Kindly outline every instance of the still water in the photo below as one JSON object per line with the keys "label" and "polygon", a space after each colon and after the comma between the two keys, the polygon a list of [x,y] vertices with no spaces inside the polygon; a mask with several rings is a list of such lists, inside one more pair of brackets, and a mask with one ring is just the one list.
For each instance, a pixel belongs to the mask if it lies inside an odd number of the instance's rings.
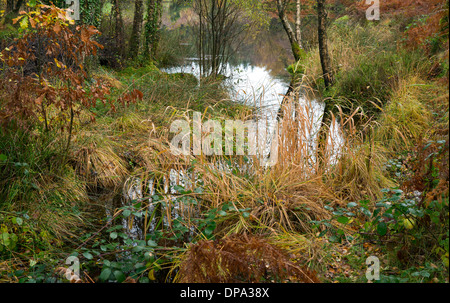
{"label": "still water", "polygon": [[[284,96],[288,90],[289,84],[289,75],[274,75],[270,69],[264,66],[258,66],[250,64],[241,64],[235,65],[227,64],[222,74],[226,77],[225,86],[229,91],[230,100],[253,107],[255,113],[254,118],[256,122],[259,136],[257,146],[265,146],[258,156],[262,159],[266,159],[270,151],[272,140],[277,134],[278,127],[282,120],[277,122],[277,115]],[[307,141],[309,156],[314,158],[314,146],[320,126],[325,105],[317,100],[307,100],[300,95],[298,102],[303,118],[309,120],[305,129],[301,131],[303,143]],[[152,179],[144,186],[139,178],[130,178],[124,187],[121,202],[123,206],[144,197],[151,197],[145,200],[148,204],[148,213],[153,213],[158,202],[154,197],[156,190]],[[188,172],[171,170],[163,180],[164,187],[163,191],[169,197],[177,192],[176,188],[177,184],[187,188],[192,185],[193,176]],[[197,58],[187,58],[184,65],[161,69],[167,73],[191,73],[200,80],[200,68]],[[180,217],[185,217],[188,211],[190,216],[199,216],[198,210],[190,208],[186,209],[174,198],[169,198],[170,204],[168,211],[172,220]],[[125,220],[123,224],[124,228],[131,237],[139,239],[143,237],[142,223],[138,218],[135,223],[131,225]],[[341,147],[335,142],[342,142],[339,126],[335,125],[330,131],[334,142],[333,153],[337,159]],[[157,218],[154,218],[151,222],[147,222],[147,229],[152,230],[156,229]],[[163,223],[164,227],[168,225],[167,216]],[[190,232],[194,235],[194,227]],[[112,214],[112,208],[107,213]]]}
{"label": "still water", "polygon": [[[237,65],[228,64],[223,70],[223,74],[226,78],[225,83],[232,101],[238,102],[246,105],[251,106],[255,109],[255,116],[259,136],[257,145],[261,146],[265,145],[261,157],[266,158],[270,150],[271,139],[275,133],[275,130],[278,125],[277,116],[279,110],[284,96],[288,90],[289,86],[289,75],[274,75],[270,69],[264,66],[259,66],[241,63]],[[309,120],[308,127],[305,133],[307,138],[302,138],[312,147],[319,129],[325,105],[323,103],[315,100],[307,100],[301,96],[299,98],[300,109],[304,111],[302,116]],[[197,58],[187,58],[184,65],[162,69],[165,73],[190,73],[200,80],[200,70],[199,63]],[[338,133],[333,128],[332,132]]]}

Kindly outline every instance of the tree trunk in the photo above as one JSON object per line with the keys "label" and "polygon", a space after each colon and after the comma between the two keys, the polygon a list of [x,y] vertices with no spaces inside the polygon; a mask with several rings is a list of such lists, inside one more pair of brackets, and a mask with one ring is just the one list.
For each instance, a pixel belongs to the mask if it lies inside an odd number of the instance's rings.
{"label": "tree trunk", "polygon": [[14,0],[7,0],[6,2],[6,6],[5,15],[12,12],[14,9]]}
{"label": "tree trunk", "polygon": [[296,18],[296,39],[298,43],[300,48],[303,48],[301,41],[301,0],[297,0],[296,9],[297,7]]}
{"label": "tree trunk", "polygon": [[129,56],[131,59],[135,59],[139,53],[139,50],[141,33],[143,18],[143,0],[135,0],[135,9],[133,23],[132,31],[129,43]]}
{"label": "tree trunk", "polygon": [[[325,8],[325,0],[317,0],[318,6],[317,5],[318,15],[318,27],[319,49],[321,63],[325,85],[326,89],[333,85],[334,79],[331,67],[331,62],[327,45],[327,32],[326,28],[327,18],[327,14]],[[321,126],[319,131],[317,149],[317,159],[320,170],[325,171],[328,163],[325,161],[328,147],[328,139],[327,141],[331,123],[330,110],[331,112],[330,104],[325,101],[325,107]]]}
{"label": "tree trunk", "polygon": [[317,0],[318,20],[318,31],[319,47],[319,51],[322,68],[323,75],[326,88],[330,87],[334,81],[333,75],[331,67],[331,62],[328,50],[327,41],[327,28],[326,30],[327,14],[325,8],[325,0]]}
{"label": "tree trunk", "polygon": [[113,0],[113,12],[115,23],[115,32],[114,36],[116,45],[116,48],[120,58],[124,58],[124,31],[123,20],[121,11],[120,2],[119,0]]}
{"label": "tree trunk", "polygon": [[287,3],[286,0],[277,0],[277,4],[278,14],[284,28],[288,36],[291,46],[295,61],[299,61],[301,58],[301,49],[298,40],[296,39],[296,35],[293,30],[290,24],[286,14],[286,7]]}
{"label": "tree trunk", "polygon": [[13,12],[16,14],[18,14],[22,5],[24,1],[25,0],[19,0],[15,3],[17,4],[14,6]]}
{"label": "tree trunk", "polygon": [[149,59],[151,58],[155,58],[160,38],[160,34],[159,32],[161,23],[162,9],[162,0],[147,0],[147,17],[145,29],[144,56]]}
{"label": "tree trunk", "polygon": [[8,24],[12,23],[12,20],[17,16],[24,1],[23,0],[19,0],[16,2],[13,0],[7,0],[6,3],[5,13],[2,21],[0,22],[3,24]]}

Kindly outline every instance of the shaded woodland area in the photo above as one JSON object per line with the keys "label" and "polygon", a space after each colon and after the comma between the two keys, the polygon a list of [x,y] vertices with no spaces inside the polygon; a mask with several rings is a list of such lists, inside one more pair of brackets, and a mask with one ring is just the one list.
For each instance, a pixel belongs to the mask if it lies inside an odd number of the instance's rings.
{"label": "shaded woodland area", "polygon": [[[363,1],[339,0],[79,0],[79,20],[72,20],[64,0],[0,0],[0,283],[48,282],[99,283],[248,283],[448,283],[449,249],[449,83],[448,0],[379,0],[379,20],[368,20],[368,11],[374,7]],[[251,88],[244,92],[252,102],[237,102],[227,82],[230,67],[236,72],[249,66],[263,68],[275,79],[288,81],[276,117],[279,142],[276,166],[260,166],[258,156],[234,154],[230,155],[176,155],[171,152],[171,122],[182,119],[192,122],[198,113],[201,120],[256,120],[261,100]],[[373,255],[380,263],[380,275],[373,281],[366,275],[367,259]],[[319,103],[319,126],[316,131],[310,111]],[[168,68],[181,66],[192,63],[192,71],[169,73]],[[79,263],[78,271],[68,267],[67,259]],[[338,139],[332,135],[335,128],[341,132]],[[191,72],[198,66],[198,75]]]}

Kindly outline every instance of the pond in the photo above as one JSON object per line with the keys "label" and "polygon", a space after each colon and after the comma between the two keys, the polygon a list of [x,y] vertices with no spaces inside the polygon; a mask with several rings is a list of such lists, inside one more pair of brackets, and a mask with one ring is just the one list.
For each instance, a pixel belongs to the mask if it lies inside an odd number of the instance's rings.
{"label": "pond", "polygon": [[[255,108],[255,118],[257,122],[257,128],[260,135],[258,145],[259,147],[266,143],[266,148],[264,148],[262,158],[266,157],[270,151],[271,138],[278,124],[277,117],[283,99],[288,90],[289,86],[290,77],[288,73],[280,74],[274,74],[268,67],[255,65],[247,63],[234,64],[236,65],[229,64],[224,68],[225,86],[228,88],[230,97],[232,101],[241,103]],[[311,152],[313,151],[316,137],[319,130],[325,106],[323,102],[315,100],[308,100],[300,95],[299,99],[300,109],[304,111],[302,116],[309,120],[308,127],[306,131],[308,138],[303,138],[311,147]],[[200,67],[198,58],[186,58],[185,63],[180,66],[165,68],[161,71],[168,73],[189,73],[195,75],[200,81]],[[334,137],[338,136],[339,130],[332,127],[331,131]]]}
{"label": "pond", "polygon": [[[277,133],[278,125],[284,121],[277,121],[277,116],[284,97],[289,87],[289,75],[273,75],[272,71],[266,67],[243,63],[235,65],[228,64],[225,69],[225,83],[232,101],[248,105],[255,109],[254,119],[256,122],[259,136],[257,144],[264,147],[259,158],[266,159],[271,151],[272,140]],[[163,219],[162,225],[166,226],[170,225],[167,219],[169,215],[171,220],[185,217],[187,213],[191,217],[200,216],[200,206],[184,208],[184,202],[176,198],[177,187],[186,188],[196,188],[197,177],[186,171],[177,171],[173,169],[162,180],[163,187],[158,190],[163,193],[165,202],[161,204],[161,196],[157,195],[154,180],[150,179],[145,185],[140,178],[130,178],[126,183],[122,194],[118,201],[107,206],[107,216],[111,218],[114,208],[130,205],[133,201],[144,200],[147,205],[147,212],[151,214],[157,211],[157,207],[165,208],[159,210],[167,214]],[[298,100],[300,109],[303,113],[302,117],[309,119],[308,123],[302,125],[306,128],[302,132],[302,140],[308,144],[308,156],[315,159],[315,144],[325,106],[322,102],[315,100],[308,100],[300,95]],[[167,73],[190,73],[200,79],[200,71],[198,59],[194,58],[187,58],[184,65],[161,69]],[[133,238],[142,239],[144,234],[142,218],[134,218],[134,225],[125,219],[122,224],[126,232]],[[339,127],[332,127],[330,131],[334,141],[341,141]],[[148,231],[157,228],[158,219],[156,215],[150,222],[145,222]],[[335,158],[339,152],[339,147],[334,146]],[[230,168],[225,165],[216,168],[226,170]],[[191,228],[189,235],[194,236],[195,228]],[[276,141],[280,144],[284,143]]]}

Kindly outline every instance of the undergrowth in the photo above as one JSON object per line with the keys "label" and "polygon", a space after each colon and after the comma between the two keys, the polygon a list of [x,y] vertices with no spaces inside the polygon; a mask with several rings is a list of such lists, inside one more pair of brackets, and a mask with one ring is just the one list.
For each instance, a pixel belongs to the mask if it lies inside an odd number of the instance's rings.
{"label": "undergrowth", "polygon": [[[110,89],[108,94],[85,107],[76,106],[68,146],[66,133],[56,127],[45,129],[42,118],[29,121],[19,128],[11,122],[0,129],[0,261],[1,281],[32,282],[68,281],[57,273],[69,255],[82,261],[82,276],[73,281],[94,282],[367,282],[364,275],[366,257],[379,255],[382,266],[382,282],[448,282],[448,93],[434,67],[436,57],[427,57],[423,49],[409,50],[402,46],[399,24],[389,21],[363,26],[347,18],[333,24],[330,30],[330,48],[337,81],[331,90],[324,91],[317,48],[310,50],[301,62],[290,67],[303,75],[302,84],[312,93],[304,98],[308,109],[319,95],[330,104],[331,111],[325,146],[318,147],[307,139],[317,133],[312,112],[298,110],[297,100],[288,98],[284,106],[284,119],[279,123],[277,164],[271,168],[259,164],[260,159],[254,156],[178,157],[170,152],[168,127],[177,118],[191,122],[193,112],[200,112],[202,121],[210,119],[250,119],[253,109],[231,102],[222,81],[200,82],[191,74],[164,74],[152,63],[117,71],[99,67],[84,84],[88,91],[91,83],[102,83]],[[7,91],[0,94],[0,111],[4,108],[10,97]],[[67,125],[67,117],[62,117],[58,125]],[[166,61],[175,55],[166,50]],[[58,110],[49,107],[49,118]],[[332,128],[340,133],[341,137],[332,136]]]}

